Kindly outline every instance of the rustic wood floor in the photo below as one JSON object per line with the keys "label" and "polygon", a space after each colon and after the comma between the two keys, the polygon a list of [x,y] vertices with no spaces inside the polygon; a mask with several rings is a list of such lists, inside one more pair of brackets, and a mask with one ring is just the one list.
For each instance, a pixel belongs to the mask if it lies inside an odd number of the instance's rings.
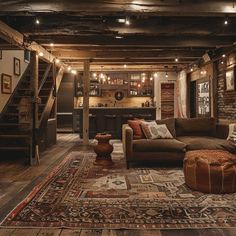
{"label": "rustic wood floor", "polygon": [[[11,159],[4,159],[0,158],[0,218],[3,218],[8,211],[20,201],[24,198],[24,195],[17,197],[23,189],[29,192],[36,183],[40,180],[39,176],[44,177],[56,163],[63,159],[63,157],[69,152],[72,147],[78,147],[78,149],[84,149],[85,147],[80,146],[78,134],[58,134],[58,143],[43,154],[41,160],[40,166],[34,167],[26,166],[21,160]],[[105,229],[101,230],[88,230],[56,229],[16,229],[0,228],[0,236],[212,236],[236,236],[236,225],[235,228],[227,229],[210,229],[176,230],[109,230]]]}

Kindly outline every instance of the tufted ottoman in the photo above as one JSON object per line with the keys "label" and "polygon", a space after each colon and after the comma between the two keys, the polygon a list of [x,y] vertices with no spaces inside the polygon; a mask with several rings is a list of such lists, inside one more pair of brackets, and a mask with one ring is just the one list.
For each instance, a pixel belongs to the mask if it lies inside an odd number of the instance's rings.
{"label": "tufted ottoman", "polygon": [[207,193],[229,193],[236,192],[236,156],[226,151],[222,150],[198,150],[187,152],[184,161],[184,171],[185,181],[187,185],[192,189]]}

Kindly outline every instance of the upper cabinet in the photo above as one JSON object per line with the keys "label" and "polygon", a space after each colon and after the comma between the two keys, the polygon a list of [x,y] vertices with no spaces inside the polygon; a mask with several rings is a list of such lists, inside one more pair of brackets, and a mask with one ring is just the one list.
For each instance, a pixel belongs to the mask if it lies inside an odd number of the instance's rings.
{"label": "upper cabinet", "polygon": [[[108,73],[100,72],[101,73],[92,72],[90,78],[90,96],[98,96],[96,97],[102,96],[102,92],[106,90],[126,90],[129,97],[153,97],[154,93],[154,83],[153,78],[151,73],[147,73],[143,72],[142,73],[122,72],[121,73],[115,72],[106,72]],[[83,80],[81,74],[75,81],[75,97],[79,97],[83,96]]]}
{"label": "upper cabinet", "polygon": [[131,73],[129,77],[129,96],[144,97],[142,96],[153,97],[154,92],[154,88],[153,77],[148,73],[144,73],[144,72],[142,73],[134,73],[136,74]]}

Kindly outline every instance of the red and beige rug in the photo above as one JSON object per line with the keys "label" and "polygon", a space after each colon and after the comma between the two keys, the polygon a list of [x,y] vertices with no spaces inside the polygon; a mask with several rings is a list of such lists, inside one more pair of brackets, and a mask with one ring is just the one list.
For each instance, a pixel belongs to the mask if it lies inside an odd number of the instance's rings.
{"label": "red and beige rug", "polygon": [[4,220],[1,224],[1,227],[34,227],[93,228],[124,229],[190,228],[200,228],[235,227],[236,223],[236,194],[216,195],[204,194],[192,191],[185,185],[183,173],[181,168],[143,168],[132,168],[128,170],[125,167],[125,163],[121,152],[114,152],[113,157],[115,164],[113,167],[108,169],[93,165],[96,156],[91,152],[84,152],[74,151],[69,154],[59,166],[54,169],[39,185],[34,188],[27,198],[18,205]]}

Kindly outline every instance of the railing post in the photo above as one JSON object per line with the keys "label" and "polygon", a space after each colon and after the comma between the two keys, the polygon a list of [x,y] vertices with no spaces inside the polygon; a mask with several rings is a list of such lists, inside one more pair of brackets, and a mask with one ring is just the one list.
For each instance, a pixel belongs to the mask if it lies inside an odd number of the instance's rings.
{"label": "railing post", "polygon": [[31,66],[30,83],[32,94],[32,130],[31,145],[30,164],[33,165],[39,164],[38,147],[37,137],[38,121],[38,94],[39,78],[38,74],[39,70],[38,65],[38,56],[36,52],[32,50],[31,55]]}
{"label": "railing post", "polygon": [[88,145],[89,143],[89,96],[90,78],[90,64],[89,60],[85,60],[84,62],[84,66],[83,83],[83,143],[84,145]]}

